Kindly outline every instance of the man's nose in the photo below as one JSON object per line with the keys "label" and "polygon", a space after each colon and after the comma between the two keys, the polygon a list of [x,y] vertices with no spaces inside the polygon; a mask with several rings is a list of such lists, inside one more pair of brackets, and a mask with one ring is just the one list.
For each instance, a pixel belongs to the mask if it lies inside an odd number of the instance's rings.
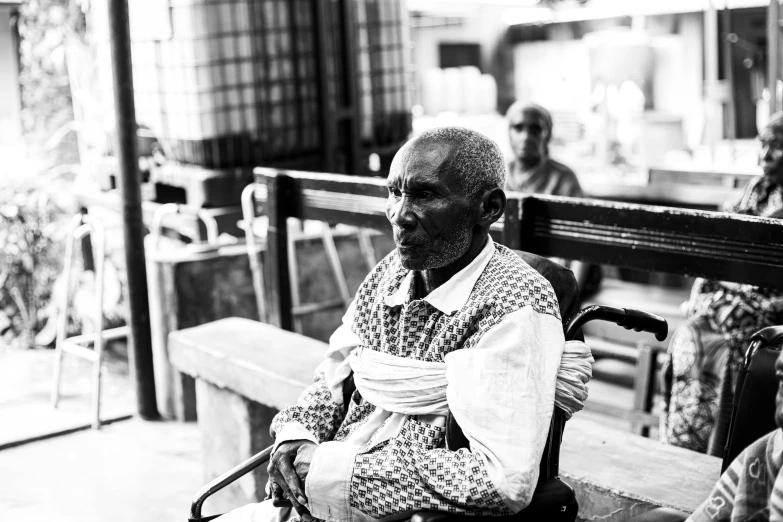
{"label": "man's nose", "polygon": [[416,221],[414,214],[411,207],[411,203],[409,197],[404,194],[397,201],[391,204],[389,219],[395,225],[401,228],[408,228],[415,227]]}
{"label": "man's nose", "polygon": [[775,362],[775,369],[777,373],[783,373],[783,351],[781,351]]}

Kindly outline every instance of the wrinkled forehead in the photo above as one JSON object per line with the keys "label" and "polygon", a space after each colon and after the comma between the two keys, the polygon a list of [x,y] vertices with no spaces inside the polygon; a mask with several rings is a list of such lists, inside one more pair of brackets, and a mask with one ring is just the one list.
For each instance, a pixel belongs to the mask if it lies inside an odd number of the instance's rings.
{"label": "wrinkled forehead", "polygon": [[447,141],[439,141],[415,139],[406,143],[398,152],[393,159],[389,174],[389,180],[416,174],[445,178],[447,174],[446,169],[441,168],[450,160],[455,148],[454,144]]}

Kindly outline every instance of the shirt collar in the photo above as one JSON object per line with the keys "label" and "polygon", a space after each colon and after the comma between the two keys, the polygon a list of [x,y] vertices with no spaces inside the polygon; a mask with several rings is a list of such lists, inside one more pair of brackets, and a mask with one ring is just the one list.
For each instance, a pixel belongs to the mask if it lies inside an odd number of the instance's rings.
{"label": "shirt collar", "polygon": [[[434,307],[445,314],[450,314],[462,308],[467,301],[477,281],[490,261],[495,250],[492,238],[488,236],[486,243],[480,252],[472,262],[424,298],[422,300],[427,302]],[[406,275],[397,291],[383,298],[386,306],[393,307],[403,305],[410,294],[415,272],[411,270]]]}

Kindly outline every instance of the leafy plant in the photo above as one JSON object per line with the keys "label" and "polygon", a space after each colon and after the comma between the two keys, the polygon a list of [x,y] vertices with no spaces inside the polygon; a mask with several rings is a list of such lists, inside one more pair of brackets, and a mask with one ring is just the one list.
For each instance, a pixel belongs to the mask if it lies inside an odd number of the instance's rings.
{"label": "leafy plant", "polygon": [[35,335],[42,329],[47,319],[47,304],[51,296],[55,281],[61,271],[64,254],[64,241],[59,237],[66,214],[56,205],[45,191],[31,187],[16,189],[7,188],[0,190],[0,267],[0,328],[7,343],[24,347],[33,347]]}
{"label": "leafy plant", "polygon": [[[66,42],[69,37],[83,35],[85,31],[85,19],[81,9],[82,0],[24,0],[19,10],[18,26],[20,37],[20,83],[22,98],[22,125],[29,144],[44,150],[46,142],[53,133],[74,118],[65,49]],[[72,134],[54,150],[51,158],[54,163],[75,163],[78,156],[75,138]]]}

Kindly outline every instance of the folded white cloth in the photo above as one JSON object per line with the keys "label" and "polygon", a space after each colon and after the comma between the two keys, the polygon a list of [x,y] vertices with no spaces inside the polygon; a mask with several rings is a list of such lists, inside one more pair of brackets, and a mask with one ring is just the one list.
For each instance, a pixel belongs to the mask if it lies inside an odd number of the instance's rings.
{"label": "folded white cloth", "polygon": [[360,347],[351,352],[349,361],[354,373],[354,382],[362,397],[375,406],[387,411],[409,415],[446,415],[449,410],[446,398],[447,379],[445,363],[422,361],[396,356]]}
{"label": "folded white cloth", "polygon": [[[382,410],[409,415],[446,415],[449,411],[446,395],[446,363],[421,361],[391,355],[364,348],[356,348],[349,356],[350,366],[354,373],[354,381],[363,398]],[[588,395],[587,383],[592,376],[592,365],[594,361],[589,347],[582,341],[566,341],[556,381],[555,404],[565,411],[567,419],[583,408]]]}
{"label": "folded white cloth", "polygon": [[555,404],[564,411],[567,419],[571,418],[574,413],[582,410],[588,395],[587,383],[592,376],[592,365],[594,361],[590,348],[582,341],[567,341],[562,355],[557,377],[555,397]]}

